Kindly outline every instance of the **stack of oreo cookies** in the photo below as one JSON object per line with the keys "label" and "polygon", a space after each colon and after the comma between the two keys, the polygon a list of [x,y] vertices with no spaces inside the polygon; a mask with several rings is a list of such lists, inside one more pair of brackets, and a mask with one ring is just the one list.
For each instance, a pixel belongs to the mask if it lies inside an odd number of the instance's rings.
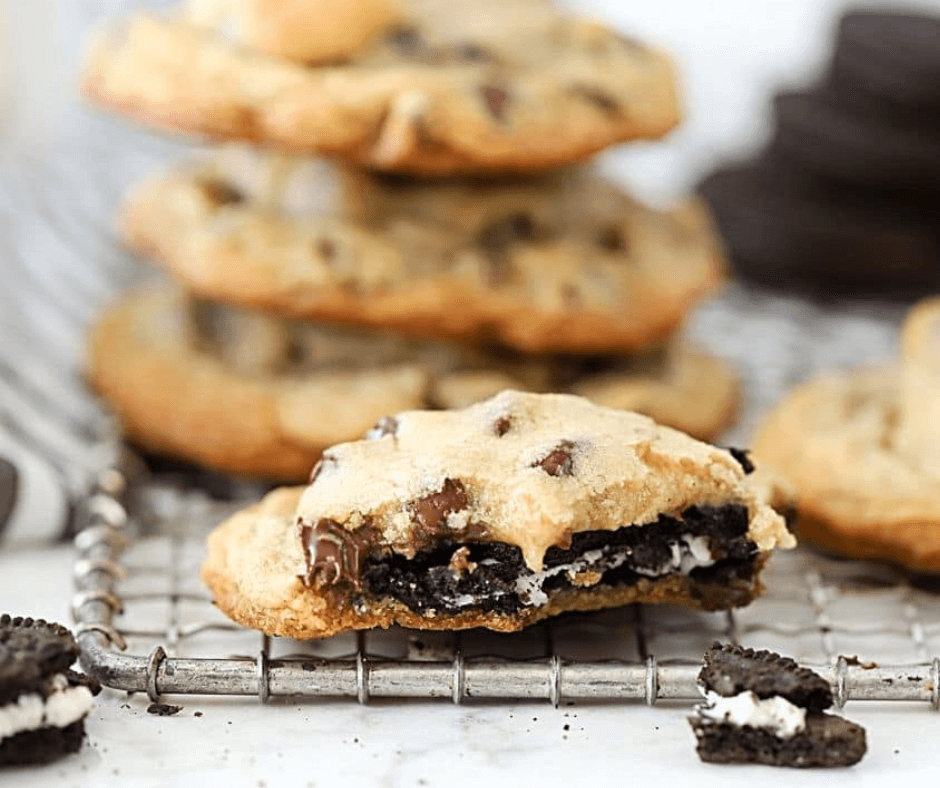
{"label": "stack of oreo cookies", "polygon": [[135,16],[93,43],[83,76],[84,91],[93,101],[152,127],[197,135],[219,144],[204,157],[132,189],[118,223],[127,246],[170,274],[173,284],[128,295],[100,318],[91,335],[90,378],[123,421],[127,434],[144,448],[223,471],[285,480],[304,479],[325,446],[359,437],[382,415],[409,409],[458,407],[505,389],[576,392],[605,405],[642,411],[702,438],[713,438],[735,414],[737,379],[722,363],[675,340],[685,314],[723,276],[720,248],[702,206],[694,200],[665,212],[646,207],[603,178],[585,161],[611,144],[663,136],[680,121],[673,65],[662,53],[597,22],[568,14],[541,0],[478,0],[457,6],[444,0],[360,0],[344,3],[303,0],[190,0],[171,17]]}
{"label": "stack of oreo cookies", "polygon": [[804,290],[823,295],[853,294],[915,296],[940,289],[940,81],[940,17],[908,13],[862,10],[847,12],[840,21],[831,64],[816,86],[803,92],[783,92],[774,98],[776,126],[771,141],[759,157],[751,161],[717,170],[705,179],[699,188],[712,207],[735,269],[742,277],[774,288]]}

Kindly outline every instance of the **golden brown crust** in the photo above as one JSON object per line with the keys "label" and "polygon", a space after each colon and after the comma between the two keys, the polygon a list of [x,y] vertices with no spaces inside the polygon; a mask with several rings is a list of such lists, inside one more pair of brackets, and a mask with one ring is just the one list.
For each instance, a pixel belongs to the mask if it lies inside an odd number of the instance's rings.
{"label": "golden brown crust", "polygon": [[286,60],[238,48],[213,33],[184,23],[139,16],[129,19],[118,33],[100,35],[93,43],[84,68],[82,90],[97,103],[146,124],[220,140],[235,139],[280,149],[331,154],[373,168],[433,174],[529,171],[582,160],[616,142],[662,136],[677,124],[679,115],[673,67],[668,58],[586,20],[556,21],[554,11],[539,11],[543,39],[538,46],[518,46],[500,53],[536,59],[504,66],[472,61],[434,65],[377,54],[360,65],[308,68]]}
{"label": "golden brown crust", "polygon": [[841,554],[862,558],[880,558],[920,570],[940,571],[940,467],[907,450],[897,442],[900,407],[897,369],[862,370],[817,378],[795,389],[766,417],[754,444],[755,463],[779,473],[794,489],[799,516],[797,527],[801,540],[816,543]]}
{"label": "golden brown crust", "polygon": [[251,377],[239,374],[207,354],[195,351],[183,331],[174,299],[165,292],[152,291],[126,299],[105,312],[93,328],[90,339],[89,380],[115,410],[127,435],[152,451],[186,459],[225,472],[284,480],[305,480],[324,447],[366,431],[380,415],[405,407],[418,407],[422,402],[427,379],[421,371],[404,365],[394,370],[376,373],[366,370],[360,375],[329,375],[298,382]]}

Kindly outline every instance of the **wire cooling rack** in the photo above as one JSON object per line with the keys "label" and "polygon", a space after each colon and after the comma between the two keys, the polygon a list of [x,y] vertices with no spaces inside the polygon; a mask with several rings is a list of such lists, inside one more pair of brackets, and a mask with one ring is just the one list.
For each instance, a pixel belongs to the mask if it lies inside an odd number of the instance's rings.
{"label": "wire cooling rack", "polygon": [[[714,639],[776,650],[814,668],[832,682],[839,707],[850,699],[926,701],[940,709],[940,605],[929,578],[912,577],[888,566],[830,558],[801,549],[777,555],[766,572],[767,594],[745,609],[711,614],[665,606],[637,605],[593,614],[568,614],[513,635],[484,632],[434,633],[398,629],[343,635],[312,643],[266,637],[231,623],[215,609],[198,579],[205,532],[244,501],[213,499],[207,492],[153,479],[130,490],[126,476],[114,469],[103,472],[83,508],[84,528],[77,534],[73,609],[84,668],[112,688],[146,692],[155,703],[165,694],[255,695],[263,702],[273,696],[348,697],[363,703],[377,697],[466,699],[595,700],[697,699],[696,678],[702,653]],[[146,529],[156,523],[158,533],[131,540],[130,532]],[[131,520],[126,502],[133,491],[136,523]]]}

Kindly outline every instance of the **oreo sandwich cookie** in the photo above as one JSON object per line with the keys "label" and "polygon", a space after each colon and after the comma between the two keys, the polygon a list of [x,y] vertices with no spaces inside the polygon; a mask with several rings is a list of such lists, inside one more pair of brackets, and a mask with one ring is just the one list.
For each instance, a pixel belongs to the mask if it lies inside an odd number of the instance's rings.
{"label": "oreo sandwich cookie", "polygon": [[0,765],[12,765],[45,763],[79,749],[85,736],[84,719],[93,705],[92,697],[101,689],[97,682],[69,669],[80,653],[74,637],[65,627],[44,620],[3,615],[0,619]]}
{"label": "oreo sandwich cookie", "polygon": [[780,156],[773,155],[762,160],[721,169],[708,176],[698,188],[712,209],[734,270],[740,277],[778,289],[802,290],[821,295],[876,293],[880,296],[908,296],[936,286],[940,280],[940,207],[901,205],[884,195],[859,191],[824,182],[801,172]]}
{"label": "oreo sandwich cookie", "polygon": [[821,177],[841,183],[902,192],[926,193],[926,199],[940,205],[940,118],[928,122],[917,113],[886,110],[876,102],[859,101],[857,97],[845,97],[845,86],[828,85],[824,88],[808,92],[789,92],[780,94],[773,99],[777,125],[773,146],[802,167]]}
{"label": "oreo sandwich cookie", "polygon": [[757,651],[737,646],[715,643],[706,651],[697,684],[706,699],[689,719],[697,740],[697,752],[703,761],[717,763],[757,763],[776,766],[805,767],[849,766],[858,762],[866,753],[866,736],[863,728],[841,717],[824,712],[834,701],[828,681],[809,669],[801,667],[793,660],[765,650]]}
{"label": "oreo sandwich cookie", "polygon": [[940,15],[927,13],[857,10],[846,14],[840,21],[831,72],[841,82],[862,93],[877,99],[887,106],[922,107],[940,111]]}

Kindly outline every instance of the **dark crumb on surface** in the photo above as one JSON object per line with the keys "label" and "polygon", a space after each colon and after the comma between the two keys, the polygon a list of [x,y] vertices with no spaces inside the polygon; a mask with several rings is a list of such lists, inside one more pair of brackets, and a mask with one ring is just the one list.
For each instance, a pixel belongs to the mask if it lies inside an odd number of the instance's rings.
{"label": "dark crumb on surface", "polygon": [[160,716],[171,716],[180,712],[183,708],[183,706],[160,703],[151,703],[147,709],[147,713],[150,714]]}
{"label": "dark crumb on surface", "polygon": [[203,712],[197,710],[197,711],[194,712],[194,716],[197,717],[201,717],[203,716]]}
{"label": "dark crumb on surface", "polygon": [[570,729],[570,724],[566,724],[563,726],[563,730],[565,731],[569,731]]}

